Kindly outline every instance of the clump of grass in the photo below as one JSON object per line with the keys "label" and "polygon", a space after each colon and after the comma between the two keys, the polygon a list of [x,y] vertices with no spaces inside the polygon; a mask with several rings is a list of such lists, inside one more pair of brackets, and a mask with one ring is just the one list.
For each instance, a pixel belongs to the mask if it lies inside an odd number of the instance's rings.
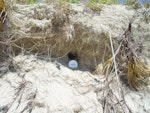
{"label": "clump of grass", "polygon": [[90,8],[92,11],[101,11],[103,7],[104,6],[95,2],[87,2],[86,5],[86,7]]}
{"label": "clump of grass", "polygon": [[145,8],[150,8],[150,2],[149,4],[148,2],[144,4]]}
{"label": "clump of grass", "polygon": [[111,58],[109,59],[103,63],[98,65],[94,71],[93,74],[96,74],[108,76],[109,72],[110,72],[110,68],[112,64],[113,60],[113,58]]}
{"label": "clump of grass", "polygon": [[28,4],[36,4],[37,2],[37,0],[26,0],[25,3]]}
{"label": "clump of grass", "polygon": [[150,76],[150,71],[148,67],[142,62],[141,63],[140,59],[135,59],[132,61],[128,61],[128,66],[127,64],[128,72],[128,79],[130,86],[134,86],[134,87],[138,85],[138,79],[144,79],[142,78]]}
{"label": "clump of grass", "polygon": [[79,3],[79,0],[71,0],[71,3]]}

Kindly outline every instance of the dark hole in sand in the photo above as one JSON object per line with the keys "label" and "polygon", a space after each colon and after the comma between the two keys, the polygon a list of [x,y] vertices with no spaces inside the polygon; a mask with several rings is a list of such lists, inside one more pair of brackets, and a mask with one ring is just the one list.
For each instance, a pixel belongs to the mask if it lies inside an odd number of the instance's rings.
{"label": "dark hole in sand", "polygon": [[69,52],[68,55],[67,55],[69,60],[77,60],[78,62],[78,57],[77,53],[71,52]]}
{"label": "dark hole in sand", "polygon": [[88,67],[84,65],[80,64],[80,59],[78,57],[77,53],[73,52],[69,52],[65,57],[61,58],[54,58],[47,56],[42,56],[40,55],[36,57],[40,60],[43,60],[49,62],[55,63],[58,69],[61,70],[62,65],[63,66],[69,68],[68,64],[70,60],[76,60],[78,63],[78,68],[74,69],[71,70],[79,70],[84,72],[87,71],[91,73],[93,70],[94,69],[91,69]]}

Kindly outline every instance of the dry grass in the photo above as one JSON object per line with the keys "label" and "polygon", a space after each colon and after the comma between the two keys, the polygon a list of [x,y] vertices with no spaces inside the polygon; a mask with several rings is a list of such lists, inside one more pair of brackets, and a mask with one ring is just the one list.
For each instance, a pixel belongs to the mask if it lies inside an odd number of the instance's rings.
{"label": "dry grass", "polygon": [[[132,49],[130,45],[131,34],[132,30],[131,31],[132,27],[132,23],[136,17],[138,15],[134,15],[129,24],[127,30],[125,30],[125,31],[121,37],[122,37],[120,42],[121,42],[121,43],[117,50],[115,54],[115,58],[118,59],[119,62],[126,62],[126,66],[124,66],[124,72],[126,73],[130,87],[137,90],[137,89],[140,85],[141,82],[140,81],[147,77],[150,77],[150,69],[140,60],[142,59],[139,59]],[[109,75],[112,69],[111,66],[112,68],[113,57],[107,60],[102,64],[98,65],[98,66],[94,72],[94,74],[106,75],[104,76],[108,77],[108,73]],[[116,57],[121,57],[120,56],[120,55],[124,55],[125,56],[121,56],[122,58],[125,57],[127,58],[122,61],[120,60]],[[119,65],[118,68],[119,70]],[[127,72],[126,70],[127,67]]]}
{"label": "dry grass", "polygon": [[[70,18],[69,19],[70,13],[67,5],[55,4],[55,8],[57,12],[42,12],[43,13],[51,14],[50,17],[44,17],[46,18],[50,18],[50,21],[44,23],[43,19],[37,14],[41,14],[41,12],[42,6],[36,8],[37,13],[28,19],[37,19],[27,24],[23,21],[16,17],[12,17],[14,16],[10,14],[10,18],[13,30],[10,30],[10,34],[8,34],[8,39],[0,40],[3,45],[7,46],[6,51],[5,51],[11,58],[19,54],[29,54],[35,53],[39,55],[44,55],[49,57],[58,59],[67,57],[68,53],[71,52],[76,53],[79,60],[79,64],[87,67],[94,70],[96,66],[95,74],[100,74],[108,76],[111,71],[113,62],[113,58],[111,58],[111,49],[109,44],[108,33],[104,32],[99,33],[95,31],[88,27],[84,26],[80,23],[71,23]],[[118,47],[120,51],[117,51],[116,59],[120,52],[120,56],[121,55],[128,55],[126,60],[128,69],[128,81],[131,87],[136,87],[136,83],[135,83],[140,76],[145,77],[149,76],[149,70],[140,60],[134,59],[134,61],[129,60],[136,56],[132,55],[129,55],[129,53],[133,53],[129,46],[129,42],[127,41],[130,35],[130,28],[128,28],[122,36],[122,47]],[[26,26],[19,27],[24,24]],[[43,11],[49,11],[48,9]],[[122,51],[125,53],[121,53]],[[38,23],[41,22],[41,24]],[[122,49],[123,47],[124,51]],[[126,67],[123,68],[126,69]],[[18,20],[16,21],[13,20]],[[106,53],[107,50],[107,55]],[[124,57],[126,56],[121,56]]]}
{"label": "dry grass", "polygon": [[87,2],[86,5],[86,7],[90,8],[92,11],[96,12],[100,12],[102,10],[103,6],[104,5],[93,2]]}
{"label": "dry grass", "polygon": [[136,59],[132,61],[128,61],[128,66],[127,64],[128,72],[127,70],[128,74],[128,80],[131,87],[136,88],[137,85],[138,87],[139,83],[139,79],[144,79],[145,77],[149,77],[150,75],[150,69],[142,62],[138,59]]}

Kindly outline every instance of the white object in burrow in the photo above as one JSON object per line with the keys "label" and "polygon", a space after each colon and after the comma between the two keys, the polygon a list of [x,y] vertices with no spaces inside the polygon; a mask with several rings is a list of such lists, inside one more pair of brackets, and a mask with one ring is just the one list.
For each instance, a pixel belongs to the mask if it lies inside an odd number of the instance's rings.
{"label": "white object in burrow", "polygon": [[74,69],[76,69],[78,66],[78,62],[75,60],[70,60],[68,64],[68,67]]}

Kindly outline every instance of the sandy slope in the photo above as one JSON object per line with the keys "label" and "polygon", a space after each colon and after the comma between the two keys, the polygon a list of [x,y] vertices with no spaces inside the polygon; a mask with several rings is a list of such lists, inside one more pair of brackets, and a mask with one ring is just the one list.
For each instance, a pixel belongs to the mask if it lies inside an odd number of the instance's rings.
{"label": "sandy slope", "polygon": [[[3,76],[0,80],[0,107],[1,113],[4,113],[5,108],[9,108],[8,113],[21,113],[21,111],[27,112],[32,109],[32,113],[90,113],[100,113],[104,112],[102,100],[104,99],[105,95],[101,95],[102,92],[105,92],[105,87],[102,91],[100,90],[98,94],[97,91],[98,89],[104,86],[104,79],[101,77],[93,76],[88,72],[84,72],[77,70],[72,70],[56,61],[55,62],[40,60],[36,58],[33,55],[29,56],[24,56],[20,55],[15,57],[13,63],[17,69],[17,73],[13,72],[9,72]],[[125,97],[125,101],[128,107],[135,113],[149,113],[149,106],[150,102],[149,100],[150,96],[148,92],[137,92],[126,90],[124,95]],[[111,88],[114,94],[118,97],[118,92],[116,89],[117,86],[112,82]],[[119,107],[117,110],[117,101],[113,101],[109,103],[111,107],[112,106],[116,105],[116,111],[118,112],[120,111]],[[128,111],[124,105],[124,103],[122,103],[126,112],[127,113]],[[109,94],[107,98],[109,102]],[[113,95],[111,98],[113,99]]]}
{"label": "sandy slope", "polygon": [[[93,75],[86,69],[86,65],[79,67],[79,70],[72,70],[67,67],[68,59],[55,59],[51,58],[48,60],[44,60],[44,57],[40,58],[35,55],[19,55],[13,58],[13,64],[16,72],[9,71],[3,75],[0,79],[0,113],[26,113],[30,112],[35,113],[129,113],[129,108],[132,113],[149,113],[150,98],[149,83],[143,90],[138,92],[132,91],[122,82],[123,94],[118,91],[117,83],[114,75],[110,75],[108,80],[110,84],[108,87],[107,81],[103,76],[99,76]],[[134,10],[128,10],[123,6],[119,5],[115,6],[106,5],[100,13],[94,12],[86,8],[82,5],[72,5],[72,13],[69,18],[73,25],[77,23],[83,27],[83,31],[79,38],[85,38],[85,41],[93,40],[92,36],[96,36],[96,33],[102,33],[106,32],[111,31],[113,37],[120,35],[126,28],[128,24],[134,13]],[[12,29],[12,32],[17,34],[16,37],[18,36],[27,38],[33,38],[33,34],[32,28],[37,28],[42,32],[50,33],[51,27],[51,20],[53,13],[57,12],[54,5],[39,4],[39,5],[22,6],[18,5],[14,8],[12,19],[15,29]],[[144,47],[142,53],[146,63],[149,61],[149,42],[150,30],[147,23],[139,17],[138,17],[133,26],[135,42],[138,43],[141,39],[146,40],[146,43],[141,42]],[[35,33],[36,38],[44,38],[43,33],[41,37],[41,35]],[[88,61],[86,58],[90,56],[84,55],[80,60]],[[87,33],[91,33],[91,29],[94,31],[93,35],[85,35],[83,34]],[[69,36],[73,36],[70,33]],[[102,37],[104,35],[99,35]],[[94,40],[97,40],[97,36],[96,38]]]}

